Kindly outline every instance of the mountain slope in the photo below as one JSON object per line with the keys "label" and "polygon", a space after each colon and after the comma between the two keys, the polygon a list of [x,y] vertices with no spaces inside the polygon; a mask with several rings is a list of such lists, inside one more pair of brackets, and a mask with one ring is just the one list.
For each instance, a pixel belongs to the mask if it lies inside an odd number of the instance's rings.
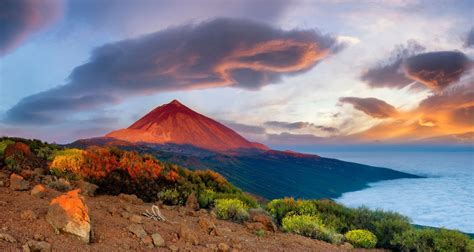
{"label": "mountain slope", "polygon": [[192,110],[182,104],[178,100],[173,100],[172,102],[158,107],[143,117],[127,128],[114,131],[105,136],[134,143],[138,142],[155,143],[163,144],[165,143],[186,144],[191,144],[198,147],[211,150],[222,151],[238,149],[268,149],[263,145],[250,142],[229,128],[215,121]]}

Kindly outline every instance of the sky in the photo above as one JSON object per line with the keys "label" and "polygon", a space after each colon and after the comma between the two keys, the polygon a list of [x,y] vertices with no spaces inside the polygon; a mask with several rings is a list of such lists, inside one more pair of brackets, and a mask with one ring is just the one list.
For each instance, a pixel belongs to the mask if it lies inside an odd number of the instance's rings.
{"label": "sky", "polygon": [[82,138],[102,136],[113,130],[126,127],[154,108],[175,99],[195,110],[225,124],[249,139],[273,146],[295,146],[380,144],[407,145],[425,144],[470,145],[474,142],[474,1],[445,1],[389,0],[381,1],[305,0],[228,0],[178,1],[126,0],[5,0],[0,3],[0,135],[28,137],[59,143],[67,143]]}

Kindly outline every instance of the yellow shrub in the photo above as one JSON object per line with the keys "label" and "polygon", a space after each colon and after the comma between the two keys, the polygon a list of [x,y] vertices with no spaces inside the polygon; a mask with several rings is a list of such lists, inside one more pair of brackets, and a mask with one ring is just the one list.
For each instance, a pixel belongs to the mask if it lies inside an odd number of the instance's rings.
{"label": "yellow shrub", "polygon": [[60,171],[62,172],[67,171],[75,173],[78,172],[83,165],[84,163],[84,151],[79,149],[67,149],[56,152],[53,160],[50,165],[50,170],[55,170]]}

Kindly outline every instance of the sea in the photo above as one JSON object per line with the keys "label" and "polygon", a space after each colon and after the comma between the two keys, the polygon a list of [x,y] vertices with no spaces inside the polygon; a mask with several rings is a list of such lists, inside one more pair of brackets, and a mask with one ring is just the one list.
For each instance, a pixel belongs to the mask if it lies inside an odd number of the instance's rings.
{"label": "sea", "polygon": [[392,210],[409,217],[414,224],[436,227],[443,227],[469,233],[474,233],[474,153],[473,149],[465,151],[340,151],[317,151],[318,155],[347,161],[388,168],[404,172],[425,176],[425,178],[415,179],[400,179],[371,183],[367,189],[345,193],[335,201],[350,207],[366,206],[372,209]]}

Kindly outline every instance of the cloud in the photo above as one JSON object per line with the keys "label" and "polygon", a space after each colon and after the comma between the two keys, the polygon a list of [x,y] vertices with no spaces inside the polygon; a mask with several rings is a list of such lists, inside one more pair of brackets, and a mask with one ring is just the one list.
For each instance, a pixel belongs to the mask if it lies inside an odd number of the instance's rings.
{"label": "cloud", "polygon": [[355,109],[359,110],[372,117],[377,118],[392,118],[397,116],[398,112],[396,108],[389,104],[384,101],[374,98],[367,98],[347,97],[343,97],[338,100],[343,103],[348,103],[353,105]]}
{"label": "cloud", "polygon": [[442,92],[434,93],[421,101],[416,108],[406,111],[399,111],[396,120],[384,121],[366,130],[346,136],[344,141],[363,142],[380,141],[388,143],[397,143],[415,141],[434,138],[457,140],[467,141],[456,137],[473,131],[474,119],[474,76],[470,75],[465,79],[449,87]]}
{"label": "cloud", "polygon": [[[108,97],[100,102],[93,102],[92,106],[103,106],[128,96],[153,94],[157,92],[224,87],[231,87],[255,90],[267,85],[280,82],[282,77],[302,73],[311,69],[322,60],[342,49],[345,44],[338,43],[335,37],[324,35],[315,30],[291,30],[287,31],[275,28],[263,23],[240,19],[220,18],[191,25],[178,26],[132,39],[106,44],[93,50],[89,62],[75,68],[70,75],[68,84],[25,98],[7,112],[6,121],[12,123],[28,123],[28,117],[24,115],[34,112],[31,122],[35,123],[42,120],[41,116],[45,116],[45,122],[51,122],[52,112],[57,111],[59,106],[54,106],[55,103],[64,104],[70,99],[74,104],[90,97]],[[66,105],[59,110],[75,112],[83,107]]]}
{"label": "cloud", "polygon": [[406,45],[399,45],[394,48],[388,61],[382,61],[378,63],[374,66],[363,72],[361,76],[361,80],[365,81],[369,86],[373,88],[377,87],[402,88],[413,83],[413,80],[409,79],[404,73],[401,67],[404,60],[409,57],[425,50],[425,47],[420,44],[414,40],[409,40]]}
{"label": "cloud", "polygon": [[441,91],[451,84],[455,83],[460,80],[461,76],[470,68],[470,61],[462,52],[454,51],[439,51],[437,52],[432,52],[415,55],[405,60],[404,65],[404,69],[408,77],[421,83],[435,91]]}
{"label": "cloud", "polygon": [[242,134],[264,134],[266,133],[266,129],[265,128],[260,126],[250,125],[240,123],[229,121],[220,121],[224,124],[234,130]]}
{"label": "cloud", "polygon": [[466,47],[474,47],[474,27],[470,29],[470,30],[465,37],[464,46],[464,47],[468,48]]}
{"label": "cloud", "polygon": [[54,96],[55,91],[50,93],[41,93],[27,97],[23,99],[6,113],[7,122],[8,121],[14,122],[20,124],[32,124],[43,125],[57,123],[65,120],[56,116],[58,115],[62,115],[78,111],[93,109],[101,105],[113,103],[119,101],[115,97],[104,95],[87,95],[76,97],[68,97]]}
{"label": "cloud", "polygon": [[61,12],[61,2],[58,0],[44,0],[40,1],[30,0],[4,0],[0,2],[0,57],[14,50],[32,34],[51,24],[55,20],[58,18]]}
{"label": "cloud", "polygon": [[278,134],[267,134],[266,138],[265,143],[271,146],[282,146],[282,145],[286,146],[290,145],[297,146],[312,145],[331,142],[332,139],[327,137],[320,137],[310,134],[294,134],[286,132]]}
{"label": "cloud", "polygon": [[334,133],[338,132],[338,129],[331,127],[321,125],[317,125],[313,123],[305,122],[301,121],[297,122],[292,122],[272,121],[268,121],[263,124],[266,126],[282,129],[288,130],[309,129],[324,131],[330,133]]}
{"label": "cloud", "polygon": [[413,40],[409,40],[406,46],[400,45],[393,50],[388,61],[384,62],[380,62],[375,66],[365,71],[361,76],[361,80],[365,81],[372,88],[378,87],[403,88],[416,82],[419,84],[412,86],[418,88],[423,86],[436,92],[440,92],[448,86],[459,81],[462,75],[468,71],[472,64],[469,59],[464,53],[457,51],[437,51],[424,53],[425,47]]}

